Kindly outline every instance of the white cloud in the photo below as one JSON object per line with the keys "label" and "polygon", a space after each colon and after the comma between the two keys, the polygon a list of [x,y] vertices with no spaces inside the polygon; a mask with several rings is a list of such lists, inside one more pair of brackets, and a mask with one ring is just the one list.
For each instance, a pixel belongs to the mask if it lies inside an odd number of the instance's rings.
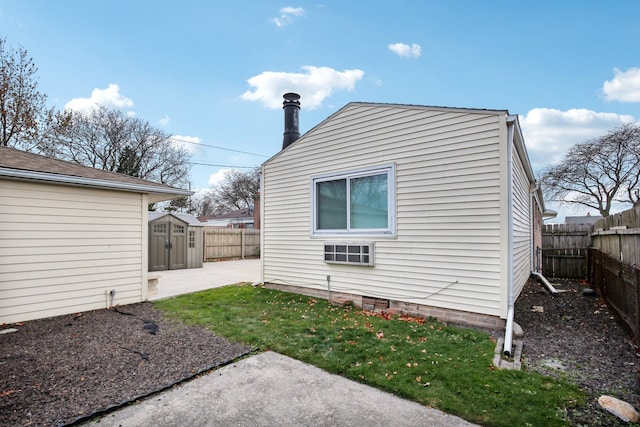
{"label": "white cloud", "polygon": [[210,175],[208,181],[209,186],[213,186],[223,181],[225,177],[225,174],[232,171],[232,169],[220,169],[215,173]]}
{"label": "white cloud", "polygon": [[341,72],[328,67],[305,66],[301,68],[307,73],[292,73],[267,71],[252,77],[247,81],[254,91],[249,90],[241,95],[242,99],[250,101],[259,101],[269,108],[276,109],[282,107],[282,94],[289,92],[295,92],[301,95],[301,101],[306,109],[312,110],[321,106],[323,101],[331,95],[334,90],[345,90],[350,91],[354,89],[356,83],[363,78],[364,71],[356,69],[346,70]]}
{"label": "white cloud", "polygon": [[87,98],[75,98],[71,100],[65,105],[65,109],[80,111],[86,111],[100,106],[122,108],[133,107],[135,102],[119,93],[120,89],[118,84],[109,84],[106,89],[101,89],[95,88],[92,92],[91,97]]}
{"label": "white cloud", "polygon": [[170,121],[170,120],[169,116],[165,114],[164,117],[158,120],[158,124],[163,127],[168,125]]}
{"label": "white cloud", "polygon": [[526,116],[520,118],[525,141],[532,166],[536,170],[557,162],[561,161],[567,149],[576,144],[604,135],[613,129],[625,123],[633,122],[635,117],[628,115],[621,115],[613,113],[600,113],[585,109],[571,109],[566,111],[544,108],[537,108],[529,111]]}
{"label": "white cloud", "polygon": [[640,68],[631,68],[624,72],[616,68],[614,71],[615,75],[613,79],[604,82],[602,90],[607,101],[634,102],[640,102]]}
{"label": "white cloud", "polygon": [[199,144],[203,141],[198,137],[187,136],[179,135],[172,135],[171,139],[175,145],[183,148],[189,152],[190,154],[194,154],[199,149]]}
{"label": "white cloud", "polygon": [[273,18],[273,22],[274,22],[276,26],[281,27],[289,24],[293,21],[293,17],[298,16],[304,16],[304,9],[301,7],[294,7],[288,6],[280,9],[280,16],[276,18]]}
{"label": "white cloud", "polygon": [[415,43],[410,45],[401,43],[388,44],[388,49],[394,53],[402,57],[413,58],[417,58],[421,56],[421,46]]}

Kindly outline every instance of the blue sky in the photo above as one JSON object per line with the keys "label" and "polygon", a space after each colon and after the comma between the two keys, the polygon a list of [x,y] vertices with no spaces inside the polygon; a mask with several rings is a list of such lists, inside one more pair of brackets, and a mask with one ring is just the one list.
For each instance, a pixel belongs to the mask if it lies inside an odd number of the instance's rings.
{"label": "blue sky", "polygon": [[[239,167],[257,166],[281,148],[283,127],[282,94],[291,90],[302,94],[300,123],[303,134],[350,101],[382,102],[508,110],[519,115],[531,161],[535,171],[560,159],[568,146],[602,134],[624,123],[640,120],[640,2],[635,0],[597,1],[373,1],[366,2],[328,1],[279,2],[262,0],[236,1],[0,0],[0,34],[10,47],[25,47],[38,67],[39,87],[54,107],[81,109],[97,103],[124,110],[186,141],[194,162]],[[191,189],[206,188],[219,177],[224,167],[193,165]],[[568,215],[581,215],[587,211],[571,210]]]}

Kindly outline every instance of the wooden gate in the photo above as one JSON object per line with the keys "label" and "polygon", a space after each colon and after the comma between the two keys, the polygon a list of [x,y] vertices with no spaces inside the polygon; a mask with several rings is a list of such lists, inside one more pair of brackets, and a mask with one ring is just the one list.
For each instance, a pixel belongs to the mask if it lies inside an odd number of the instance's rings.
{"label": "wooden gate", "polygon": [[587,277],[587,250],[591,243],[591,226],[588,224],[544,224],[542,232],[542,275],[549,277],[558,277],[583,279]]}

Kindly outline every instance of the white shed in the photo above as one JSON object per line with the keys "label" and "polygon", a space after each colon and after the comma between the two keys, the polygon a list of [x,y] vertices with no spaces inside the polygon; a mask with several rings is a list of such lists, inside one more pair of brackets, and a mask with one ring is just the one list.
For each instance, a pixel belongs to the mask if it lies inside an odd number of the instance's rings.
{"label": "white shed", "polygon": [[[506,111],[354,102],[345,106],[264,163],[262,169],[262,281],[272,287],[340,300],[348,300],[368,308],[381,308],[481,326],[503,327],[533,267],[534,246],[534,211],[541,202],[517,117]],[[285,101],[285,146],[290,122]],[[535,216],[540,221],[542,211]]]}
{"label": "white shed", "polygon": [[193,194],[191,192],[111,172],[90,168],[5,147],[0,147],[0,323],[11,323],[144,301],[148,294],[148,242],[147,213],[149,204]]}

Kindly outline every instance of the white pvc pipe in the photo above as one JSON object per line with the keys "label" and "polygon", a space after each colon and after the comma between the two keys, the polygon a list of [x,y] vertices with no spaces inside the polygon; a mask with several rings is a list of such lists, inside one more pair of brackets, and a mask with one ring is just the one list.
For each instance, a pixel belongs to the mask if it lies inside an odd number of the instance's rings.
{"label": "white pvc pipe", "polygon": [[513,334],[514,312],[514,306],[510,305],[508,309],[507,318],[507,325],[505,335],[503,352],[508,358],[511,354],[511,351]]}
{"label": "white pvc pipe", "polygon": [[558,293],[558,292],[550,282],[540,273],[533,271],[531,271],[531,275],[535,277],[541,281],[547,288],[554,295]]}
{"label": "white pvc pipe", "polygon": [[508,276],[507,280],[508,292],[508,307],[507,318],[505,328],[504,346],[503,351],[505,355],[510,356],[512,347],[513,329],[514,302],[513,275],[514,264],[513,243],[513,191],[512,187],[513,171],[513,151],[515,119],[508,118],[507,155],[507,184],[508,206]]}

